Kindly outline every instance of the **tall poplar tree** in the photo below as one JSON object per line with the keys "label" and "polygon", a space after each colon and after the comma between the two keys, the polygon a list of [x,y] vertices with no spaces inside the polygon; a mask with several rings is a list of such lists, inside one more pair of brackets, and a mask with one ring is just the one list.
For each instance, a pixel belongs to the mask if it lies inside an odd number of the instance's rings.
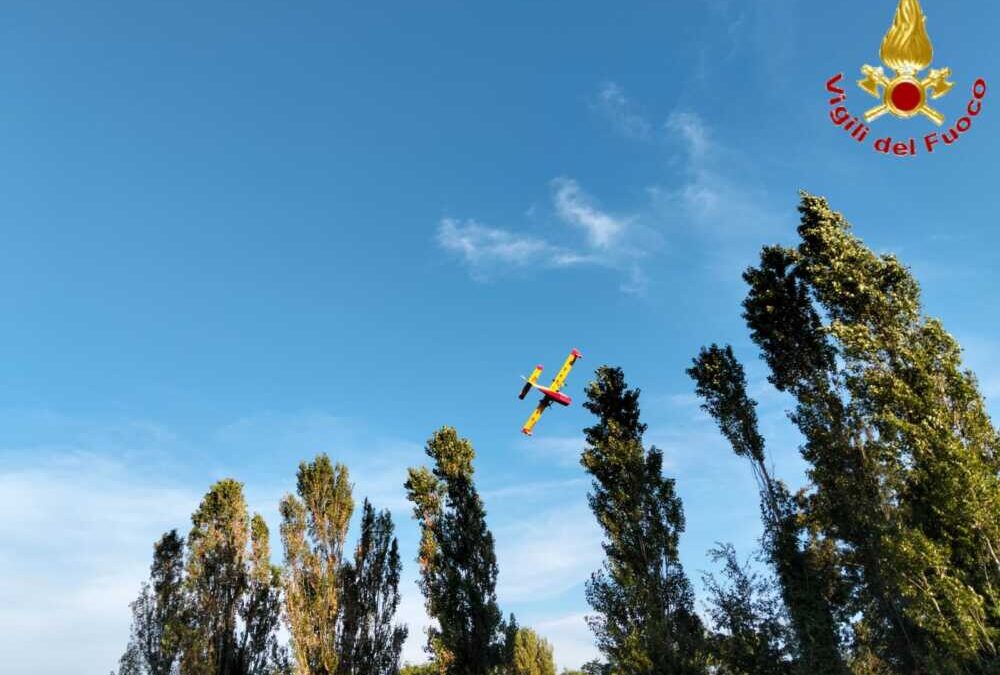
{"label": "tall poplar tree", "polygon": [[368,501],[364,502],[360,533],[353,561],[346,560],[344,553],[349,525],[354,509],[353,490],[347,468],[340,464],[334,465],[326,454],[320,454],[312,462],[300,464],[297,475],[297,496],[287,495],[280,504],[282,519],[281,534],[285,552],[286,617],[290,631],[296,672],[300,675],[395,675],[407,629],[394,623],[400,600],[398,589],[401,566],[391,515],[386,511],[377,513]]}
{"label": "tall poplar tree", "polygon": [[186,602],[183,573],[184,567],[184,542],[175,529],[163,535],[155,544],[149,583],[144,583],[139,596],[131,605],[133,616],[131,634],[127,648],[120,661],[118,675],[174,675],[179,669],[185,618]]}
{"label": "tall poplar tree", "polygon": [[289,494],[281,501],[280,508],[282,518],[281,533],[286,563],[285,578],[286,614],[297,675],[333,675],[339,672],[344,563],[343,554],[348,527],[354,508],[349,472],[342,464],[333,465],[327,455],[321,454],[309,463],[301,462],[297,475],[297,497]]}
{"label": "tall poplar tree", "polygon": [[433,468],[410,468],[405,486],[422,533],[418,560],[420,567],[420,587],[425,597],[428,613],[439,625],[428,629],[428,649],[443,674],[451,675],[491,675],[496,668],[507,665],[511,648],[507,627],[497,604],[495,589],[498,571],[492,535],[487,526],[485,508],[473,481],[474,449],[468,440],[460,438],[454,428],[444,427],[433,434],[424,449],[434,463]]}
{"label": "tall poplar tree", "polygon": [[[850,659],[855,671],[914,673],[997,673],[1000,625],[1000,444],[973,375],[961,366],[960,346],[937,320],[922,315],[918,283],[894,256],[876,254],[850,233],[850,225],[821,198],[802,193],[798,247],[765,247],[759,266],[744,273],[750,290],[744,305],[744,318],[770,369],[770,383],[796,400],[791,418],[805,438],[800,451],[809,466],[809,489],[795,500],[794,518],[803,525],[816,546],[826,551],[835,574],[849,592],[828,594],[828,614],[851,632]],[[739,417],[715,414],[724,431]],[[795,627],[798,632],[811,629],[826,632],[827,626],[809,623]],[[786,595],[795,590],[784,580]]]}
{"label": "tall poplar tree", "polygon": [[640,422],[639,390],[628,388],[621,369],[604,366],[597,370],[596,380],[588,386],[585,408],[598,417],[597,423],[585,430],[587,446],[580,461],[594,480],[588,502],[605,534],[603,546],[607,558],[602,569],[593,575],[587,587],[587,600],[598,614],[588,619],[611,673],[627,675],[692,675],[706,672],[703,627],[694,609],[694,594],[678,559],[678,539],[685,526],[682,503],[674,490],[674,481],[663,476],[661,450],[642,447],[646,426]]}
{"label": "tall poplar tree", "polygon": [[530,628],[518,628],[514,639],[513,658],[509,672],[513,675],[556,675],[556,668],[551,644]]}
{"label": "tall poplar tree", "polygon": [[764,523],[763,547],[778,576],[782,595],[793,629],[797,670],[804,675],[844,675],[848,669],[842,655],[836,616],[837,606],[843,604],[844,587],[838,581],[837,557],[829,542],[810,532],[797,501],[782,482],[772,477],[767,467],[764,439],[759,433],[755,402],[747,394],[744,370],[729,347],[723,348],[714,345],[703,350],[688,372],[697,384],[697,391],[704,401],[703,408],[717,421],[724,436],[729,440],[736,455],[747,459],[760,492],[761,510]]}
{"label": "tall poplar tree", "polygon": [[186,565],[186,584],[191,602],[186,631],[181,669],[184,675],[270,675],[287,671],[287,659],[277,637],[280,619],[280,570],[270,564],[269,535],[266,524],[260,514],[249,517],[241,483],[230,478],[214,484],[192,517],[193,527],[188,538],[188,555]]}
{"label": "tall poplar tree", "polygon": [[342,574],[344,589],[343,597],[342,628],[340,632],[340,665],[338,672],[342,675],[395,675],[399,672],[401,651],[408,632],[406,627],[394,623],[396,612],[400,602],[398,587],[401,570],[401,564],[391,516],[388,511],[377,512],[366,499],[363,504],[360,535],[353,562],[346,565]]}

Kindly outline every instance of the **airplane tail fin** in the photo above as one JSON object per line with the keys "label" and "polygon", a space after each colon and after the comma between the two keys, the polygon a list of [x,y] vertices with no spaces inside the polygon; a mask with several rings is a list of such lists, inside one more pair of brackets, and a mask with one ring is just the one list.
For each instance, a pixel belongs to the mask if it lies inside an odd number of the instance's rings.
{"label": "airplane tail fin", "polygon": [[522,376],[525,381],[525,383],[519,395],[519,399],[523,400],[530,391],[532,387],[532,383],[528,381],[528,379]]}
{"label": "airplane tail fin", "polygon": [[525,384],[522,389],[519,395],[519,399],[524,399],[536,382],[543,369],[542,365],[537,365],[530,377],[526,378],[522,376],[522,379],[525,380]]}

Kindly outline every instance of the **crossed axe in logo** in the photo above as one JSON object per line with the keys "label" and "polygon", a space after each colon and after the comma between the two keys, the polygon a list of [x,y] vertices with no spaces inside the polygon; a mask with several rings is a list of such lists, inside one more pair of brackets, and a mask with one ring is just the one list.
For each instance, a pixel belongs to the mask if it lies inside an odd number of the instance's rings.
{"label": "crossed axe in logo", "polygon": [[947,80],[951,75],[951,68],[931,69],[926,77],[920,80],[908,73],[898,74],[890,80],[886,75],[883,68],[864,65],[861,70],[866,77],[858,82],[859,87],[874,97],[882,99],[883,103],[865,112],[864,117],[867,123],[889,112],[904,118],[912,117],[918,114],[923,114],[939,126],[943,124],[945,116],[927,104],[928,92],[931,99],[937,99],[948,93],[955,84]]}

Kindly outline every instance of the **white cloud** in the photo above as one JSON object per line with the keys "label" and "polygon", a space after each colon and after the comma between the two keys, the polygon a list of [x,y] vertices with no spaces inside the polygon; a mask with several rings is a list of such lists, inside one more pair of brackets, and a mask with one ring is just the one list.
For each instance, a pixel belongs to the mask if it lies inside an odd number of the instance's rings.
{"label": "white cloud", "polygon": [[[655,147],[681,149],[675,156],[681,167],[680,181],[647,187],[648,203],[626,215],[617,215],[599,207],[595,199],[572,177],[556,177],[552,182],[552,210],[557,219],[584,234],[578,245],[560,246],[550,240],[507,229],[492,228],[473,221],[442,220],[437,233],[438,245],[461,258],[473,278],[481,281],[508,270],[536,268],[553,269],[596,264],[621,274],[620,291],[642,295],[649,284],[643,259],[663,245],[664,237],[695,225],[695,234],[714,237],[723,243],[711,249],[717,259],[710,264],[726,271],[744,266],[757,251],[763,237],[776,236],[781,230],[782,219],[767,207],[767,195],[749,178],[753,167],[745,157],[716,141],[706,120],[692,110],[674,110],[658,128],[649,122],[619,86],[612,82],[600,87],[597,106],[617,129],[633,137],[655,142]],[[538,217],[538,208],[532,208],[533,217]],[[646,223],[657,223],[655,229]]]}
{"label": "white cloud", "polygon": [[[709,124],[695,111],[678,109],[670,113],[662,125],[655,127],[637,112],[638,106],[626,96],[620,86],[612,83],[601,87],[599,98],[604,102],[602,110],[619,110],[619,116],[608,115],[617,129],[622,130],[622,118],[630,120],[630,126],[653,130],[642,134],[643,139],[653,141],[661,148],[680,148],[682,152],[677,157],[683,172],[680,182],[668,185],[658,185],[648,188],[650,220],[680,227],[698,225],[704,233],[735,238],[747,233],[755,238],[755,252],[760,237],[775,234],[779,229],[779,218],[765,206],[767,199],[762,190],[755,187],[752,162],[736,151],[719,143],[713,136]],[[729,31],[738,31],[747,20],[742,8],[730,18],[731,11],[737,9],[736,4],[724,0],[712,3],[713,11],[725,13]],[[641,124],[632,119],[638,117],[642,120]]]}
{"label": "white cloud", "polygon": [[458,255],[478,280],[485,280],[501,266],[513,266],[523,268],[534,266],[562,268],[597,262],[594,258],[586,254],[552,245],[542,240],[518,234],[508,230],[488,227],[473,221],[461,222],[447,217],[441,221],[437,234],[438,243],[444,249]]}
{"label": "white cloud", "polygon": [[652,136],[652,125],[638,110],[634,103],[626,96],[622,87],[615,82],[606,82],[600,89],[595,107],[598,111],[610,120],[615,129],[627,137],[639,140],[649,140]]}
{"label": "white cloud", "polygon": [[683,147],[685,179],[681,185],[670,189],[654,188],[650,190],[655,202],[664,201],[683,208],[688,215],[703,221],[710,219],[731,208],[735,191],[729,181],[716,171],[710,161],[714,151],[704,121],[694,112],[673,112],[664,126]]}
{"label": "white cloud", "polygon": [[677,110],[671,113],[663,124],[662,128],[658,128],[642,114],[638,111],[638,106],[625,93],[621,86],[613,82],[603,84],[598,95],[599,103],[597,107],[610,121],[614,128],[627,136],[647,141],[669,141],[671,136],[680,136],[692,158],[701,159],[707,156],[712,147],[707,127],[702,119],[693,112]]}
{"label": "white cloud", "polygon": [[[724,49],[722,44],[713,43],[704,47],[706,53],[715,52],[715,61],[721,63],[732,57],[734,53],[742,42],[743,38],[752,27],[748,26],[749,19],[748,15],[754,12],[755,8],[733,0],[707,0],[708,8],[712,17],[711,25],[714,33],[714,37],[721,38],[717,41],[729,43]],[[725,29],[720,32],[720,27]]]}
{"label": "white cloud", "polygon": [[771,95],[780,94],[792,83],[793,77],[788,66],[798,51],[796,44],[801,38],[801,5],[793,0],[772,0],[750,3],[739,0],[707,0],[703,3],[707,9],[703,22],[695,22],[689,27],[698,42],[697,63],[692,84],[699,85],[701,92],[709,91],[710,87],[731,84],[734,78],[755,78],[767,84]]}
{"label": "white cloud", "polygon": [[[618,271],[622,276],[620,291],[631,294],[642,294],[647,286],[647,279],[639,260],[661,243],[659,235],[641,226],[635,216],[616,215],[598,207],[595,199],[571,177],[561,176],[552,180],[552,210],[556,218],[583,234],[583,241],[575,245],[556,245],[549,240],[508,229],[491,227],[472,220],[463,222],[447,217],[440,222],[436,235],[437,245],[461,259],[475,280],[484,281],[507,269],[543,268],[556,269],[584,265],[595,265]],[[607,82],[600,88],[595,106],[624,135],[643,140],[654,140],[658,134],[617,83]],[[531,218],[539,218],[539,209],[534,204],[527,212]],[[678,117],[678,123],[686,121]]]}
{"label": "white cloud", "polygon": [[589,197],[580,188],[576,181],[561,176],[553,181],[555,191],[554,200],[557,213],[566,222],[584,230],[589,245],[598,249],[607,249],[616,243],[628,226],[628,220],[615,217],[596,208]]}
{"label": "white cloud", "polygon": [[10,672],[103,674],[115,666],[127,639],[130,620],[128,603],[136,597],[141,580],[147,576],[152,544],[164,531],[176,527],[183,530],[198,500],[197,493],[128,471],[122,464],[88,453],[67,453],[36,460],[33,467],[0,471],[0,538],[7,553],[0,556],[0,653],[4,654],[4,668]]}
{"label": "white cloud", "polygon": [[[358,503],[366,495],[377,508],[392,508],[402,551],[415,551],[416,543],[403,488],[406,467],[423,459],[419,445],[382,440],[344,419],[321,412],[254,414],[221,427],[195,442],[180,440],[161,425],[130,422],[101,425],[46,412],[0,410],[0,419],[18,420],[25,436],[39,435],[46,445],[0,448],[0,543],[0,647],[6,672],[105,674],[115,666],[128,638],[131,617],[129,606],[148,574],[153,544],[163,532],[176,528],[186,535],[191,515],[211,481],[230,474],[244,481],[250,510],[262,513],[271,528],[272,557],[281,560],[277,505],[284,492],[293,489],[296,463],[321,451],[350,467]],[[425,618],[421,597],[412,577],[403,577],[401,618],[412,625],[406,653],[419,655]],[[199,452],[199,447],[212,447],[212,453]]]}
{"label": "white cloud", "polygon": [[702,119],[697,115],[691,112],[675,111],[668,117],[665,127],[669,130],[679,135],[685,142],[692,162],[700,162],[704,160],[711,148],[711,144],[706,126]]}
{"label": "white cloud", "polygon": [[[768,206],[767,195],[745,176],[751,169],[744,157],[715,141],[706,122],[696,113],[688,111],[674,111],[663,127],[671,134],[670,139],[682,148],[683,178],[679,184],[647,188],[653,208],[667,224],[674,223],[678,226],[697,225],[699,233],[722,239],[726,245],[725,256],[732,256],[728,248],[750,246],[744,252],[756,253],[763,237],[776,236],[780,229],[780,219]],[[724,268],[741,267],[743,262],[727,259]]]}
{"label": "white cloud", "polygon": [[620,271],[625,276],[620,289],[628,293],[639,293],[645,288],[645,277],[636,260],[644,254],[640,247],[625,245],[630,236],[643,234],[635,226],[634,219],[614,216],[596,207],[592,198],[584,192],[577,182],[561,176],[553,181],[553,209],[560,220],[583,233],[583,241],[574,247],[556,245],[545,240],[506,229],[490,227],[472,220],[463,222],[450,218],[443,219],[439,225],[436,238],[439,246],[459,258],[475,281],[485,281],[515,269],[562,269],[584,265],[599,266]]}
{"label": "white cloud", "polygon": [[505,230],[486,227],[471,221],[463,225],[452,219],[444,219],[439,227],[438,236],[439,243],[446,249],[459,253],[469,264],[477,265],[486,262],[502,262],[520,265],[528,264],[550,249],[549,245],[539,240],[518,236]]}
{"label": "white cloud", "polygon": [[498,563],[501,571],[498,586],[498,596],[502,602],[539,601],[557,596],[575,587],[582,586],[592,572],[600,566],[603,554],[601,546],[601,533],[593,516],[584,500],[580,499],[577,503],[558,506],[537,514],[530,522],[519,521],[495,529]]}

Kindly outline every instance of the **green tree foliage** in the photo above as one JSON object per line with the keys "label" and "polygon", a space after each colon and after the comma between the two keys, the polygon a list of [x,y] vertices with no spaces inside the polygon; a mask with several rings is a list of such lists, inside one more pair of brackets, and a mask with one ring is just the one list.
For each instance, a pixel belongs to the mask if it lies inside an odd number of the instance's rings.
{"label": "green tree foliage", "polygon": [[401,567],[397,540],[393,537],[394,527],[389,511],[377,512],[366,499],[363,506],[360,535],[353,564],[346,564],[342,576],[344,585],[343,600],[343,616],[339,650],[341,675],[395,675],[399,670],[400,653],[407,635],[407,628],[393,623],[400,600],[398,589]]}
{"label": "green tree foliage", "polygon": [[[750,288],[743,314],[771,372],[770,382],[797,401],[792,418],[805,439],[801,451],[809,466],[810,489],[779,504],[777,514],[797,523],[800,531],[785,533],[803,544],[774,550],[777,564],[794,552],[816,551],[819,564],[800,566],[800,584],[817,586],[829,603],[825,613],[850,633],[849,660],[855,672],[944,673],[996,673],[1000,635],[1000,475],[998,436],[987,415],[974,375],[962,369],[959,346],[938,321],[921,314],[918,284],[902,264],[892,255],[877,255],[851,234],[848,223],[820,197],[802,194],[798,248],[764,248],[760,265],[744,274]],[[742,402],[735,412],[718,407],[712,412],[739,454],[748,446],[740,442],[757,434]],[[812,632],[826,634],[830,628],[822,620],[795,625],[800,643]],[[778,571],[788,603],[790,577]],[[725,400],[723,381],[712,395]]]}
{"label": "green tree foliage", "polygon": [[186,565],[186,584],[190,603],[181,670],[184,675],[267,675],[285,671],[287,659],[276,635],[280,619],[280,570],[271,565],[268,528],[260,514],[249,517],[241,483],[227,478],[213,485],[192,517],[193,527],[188,538],[188,555]]}
{"label": "green tree foliage", "polygon": [[748,460],[759,489],[765,530],[763,539],[764,549],[776,571],[795,637],[798,672],[813,675],[841,675],[848,671],[841,654],[840,639],[833,609],[839,602],[835,558],[827,541],[818,540],[805,525],[796,499],[790,496],[785,485],[771,476],[767,468],[764,441],[758,431],[756,403],[747,396],[745,373],[730,348],[714,346],[703,350],[688,372],[697,383],[697,392],[705,401],[703,406],[717,421],[723,434],[730,442],[736,454]]}
{"label": "green tree foliage", "polygon": [[344,570],[343,551],[354,504],[348,469],[340,464],[334,466],[326,455],[318,455],[312,463],[300,463],[297,475],[297,497],[288,494],[281,502],[281,534],[285,555],[285,595],[286,617],[291,636],[291,645],[297,675],[333,675],[339,672],[343,577]]}
{"label": "green tree foliage", "polygon": [[516,642],[521,629],[518,624],[515,616],[511,614],[508,620],[502,627],[503,631],[503,635],[501,647],[502,650],[501,667],[496,670],[500,673],[512,672],[514,663]]}
{"label": "green tree foliage", "polygon": [[518,628],[514,639],[512,661],[510,669],[511,675],[555,675],[556,668],[551,645],[534,631],[529,628]]}
{"label": "green tree foliage", "polygon": [[334,465],[324,453],[309,463],[301,462],[297,475],[297,497],[289,494],[281,502],[282,536],[285,552],[286,615],[290,631],[296,671],[300,675],[393,675],[398,671],[400,653],[407,634],[406,628],[393,623],[400,600],[398,589],[401,566],[391,515],[386,511],[377,513],[368,500],[364,502],[360,534],[353,562],[344,561],[344,548],[354,504],[348,469],[341,464]]}
{"label": "green tree foliage", "polygon": [[131,605],[133,617],[131,635],[127,648],[120,661],[119,675],[174,675],[179,669],[185,614],[183,539],[174,530],[163,535],[155,545],[149,583],[144,583],[139,596]]}
{"label": "green tree foliage", "polygon": [[788,649],[789,637],[782,616],[780,599],[775,597],[769,584],[737,560],[735,549],[730,545],[724,545],[710,551],[714,562],[722,562],[724,582],[711,575],[705,575],[704,582],[709,594],[709,611],[715,630],[710,637],[710,650],[719,675],[789,675],[793,672],[791,656]]}
{"label": "green tree foliage", "polygon": [[426,446],[426,453],[434,462],[433,468],[410,468],[405,486],[422,533],[418,560],[420,567],[420,585],[429,615],[438,621],[438,627],[428,629],[428,649],[443,672],[452,675],[489,675],[506,664],[510,649],[508,632],[496,601],[495,588],[498,572],[493,537],[486,525],[485,509],[473,482],[473,447],[452,428],[443,427],[432,435]]}
{"label": "green tree foliage", "polygon": [[588,401],[583,405],[599,419],[595,425],[585,430],[587,446],[580,461],[594,480],[589,503],[605,534],[604,550],[607,557],[603,569],[593,575],[587,587],[587,599],[598,614],[588,620],[611,672],[634,675],[705,673],[704,630],[694,608],[693,590],[678,560],[677,543],[684,526],[683,505],[674,490],[674,481],[662,475],[662,452],[653,447],[645,451],[641,440],[646,426],[640,422],[638,391],[627,387],[621,369],[606,367],[598,368],[596,380],[587,387]]}
{"label": "green tree foliage", "polygon": [[399,675],[439,675],[441,671],[438,665],[434,661],[423,664],[416,665],[408,664],[403,665],[399,672]]}

